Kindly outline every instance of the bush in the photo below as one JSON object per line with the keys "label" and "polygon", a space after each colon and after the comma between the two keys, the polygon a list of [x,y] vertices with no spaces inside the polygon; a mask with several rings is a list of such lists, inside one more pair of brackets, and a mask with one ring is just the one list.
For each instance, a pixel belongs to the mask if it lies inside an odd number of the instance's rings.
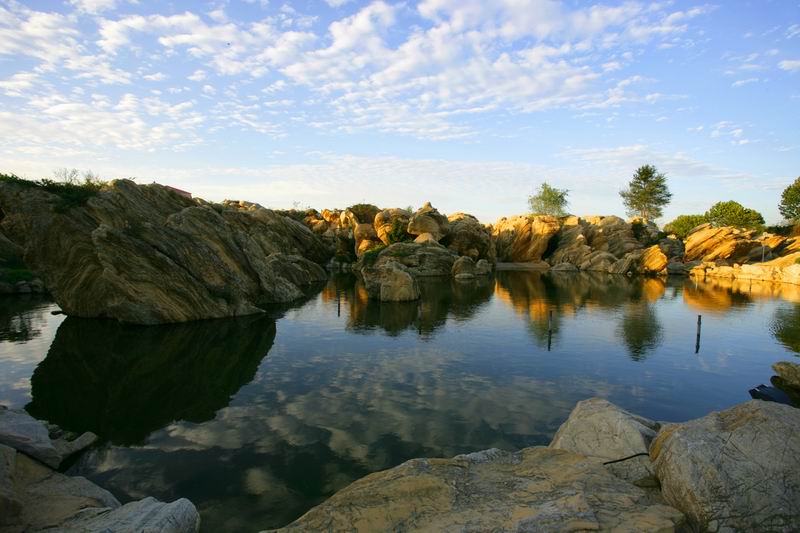
{"label": "bush", "polygon": [[532,215],[541,215],[564,216],[566,213],[566,207],[568,203],[567,197],[570,192],[566,189],[561,190],[551,186],[545,182],[540,187],[537,193],[529,197],[528,200]]}
{"label": "bush", "polygon": [[742,228],[761,229],[765,222],[763,216],[758,212],[750,208],[746,208],[737,202],[733,201],[719,202],[711,207],[705,215],[709,222],[716,227],[729,226]]}
{"label": "bush", "polygon": [[90,173],[85,174],[83,179],[77,178],[77,171],[67,173],[63,173],[67,181],[58,181],[49,179],[33,180],[27,180],[12,174],[0,174],[0,183],[13,183],[19,186],[42,189],[59,197],[59,202],[55,207],[56,211],[63,212],[71,208],[83,206],[92,197],[96,195],[107,184]]}
{"label": "bush", "polygon": [[790,225],[777,225],[769,226],[765,229],[770,233],[786,237],[791,236],[793,229],[793,225],[789,224]]}
{"label": "bush", "polygon": [[392,229],[386,234],[390,244],[393,244],[399,242],[404,242],[413,240],[413,236],[407,233],[407,225],[401,218],[395,218],[392,222]]}
{"label": "bush", "polygon": [[386,246],[382,244],[370,249],[362,254],[361,261],[365,266],[372,266],[377,260],[380,254],[386,247]]}
{"label": "bush", "polygon": [[671,222],[665,225],[663,229],[666,234],[674,234],[681,239],[685,239],[690,232],[699,225],[709,222],[705,215],[680,215]]}

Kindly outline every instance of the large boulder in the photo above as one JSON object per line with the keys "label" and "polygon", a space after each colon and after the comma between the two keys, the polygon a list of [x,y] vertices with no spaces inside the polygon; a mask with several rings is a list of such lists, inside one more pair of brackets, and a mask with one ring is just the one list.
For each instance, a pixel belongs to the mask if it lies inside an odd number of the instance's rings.
{"label": "large boulder", "polygon": [[703,224],[690,232],[685,241],[685,261],[692,261],[697,260],[707,262],[726,260],[732,263],[740,263],[746,260],[753,249],[762,245],[755,238],[756,231],[746,230],[730,227],[714,227],[710,224]]}
{"label": "large boulder", "polygon": [[355,252],[357,257],[361,257],[365,252],[383,245],[381,239],[379,239],[374,226],[372,223],[359,223],[354,227],[353,232],[355,243]]}
{"label": "large boulder", "polygon": [[629,481],[641,484],[651,481],[653,471],[650,459],[646,456],[651,442],[660,428],[659,423],[630,413],[601,398],[592,398],[578,403],[567,420],[560,427],[550,444],[551,448],[567,450],[607,462],[618,461],[609,466],[613,473]]}
{"label": "large boulder", "polygon": [[410,212],[404,209],[393,208],[380,211],[374,218],[374,226],[377,238],[384,244],[387,245],[402,241],[411,240],[411,236],[406,231],[411,214]]}
{"label": "large boulder", "polygon": [[502,218],[493,226],[492,233],[496,248],[498,260],[504,262],[531,262],[540,261],[547,249],[551,239],[559,232],[560,226],[559,219],[553,216],[540,215],[534,216],[528,216],[523,215],[509,218]]}
{"label": "large boulder", "polygon": [[386,261],[374,266],[364,267],[361,271],[367,292],[370,298],[378,299],[382,301],[410,301],[417,300],[420,295],[420,290],[416,280],[409,272],[406,267],[395,261]]}
{"label": "large boulder", "polygon": [[632,224],[628,223],[616,216],[594,216],[584,218],[584,231],[589,245],[593,250],[607,252],[619,258],[633,251],[641,249],[644,245],[636,237]]}
{"label": "large boulder", "polygon": [[7,409],[0,406],[0,444],[19,450],[53,468],[59,468],[62,458],[51,439],[47,428],[43,423],[35,419],[23,411]]}
{"label": "large boulder", "polygon": [[395,261],[406,267],[411,274],[416,277],[443,276],[450,276],[453,265],[458,256],[455,252],[437,244],[425,244],[409,242],[392,244],[381,250],[374,261],[376,267],[386,262]]}
{"label": "large boulder", "polygon": [[800,423],[800,409],[772,402],[754,400],[681,424],[671,424],[663,427],[651,444],[650,453],[664,498],[672,505],[683,512],[704,530],[717,531],[794,531],[800,523],[800,441],[797,434]]}
{"label": "large boulder", "polygon": [[444,236],[448,235],[450,229],[448,219],[437,210],[428,201],[424,206],[415,212],[410,218],[407,230],[409,234],[417,236],[428,233],[434,237],[436,241],[440,241]]}
{"label": "large boulder", "polygon": [[658,245],[664,255],[671,261],[682,261],[684,256],[685,250],[684,244],[680,239],[668,237],[660,240]]}
{"label": "large boulder", "polygon": [[467,280],[474,279],[476,275],[476,263],[468,256],[460,256],[454,263],[452,269],[452,275],[455,280]]}
{"label": "large boulder", "polygon": [[484,259],[492,263],[496,262],[495,244],[490,230],[479,222],[474,216],[463,213],[456,213],[448,217],[449,227],[449,234],[445,240],[447,247],[461,256],[467,256],[476,261]]}
{"label": "large boulder", "polygon": [[684,519],[681,513],[670,507],[653,502],[643,490],[614,476],[595,461],[571,452],[534,446],[513,454],[495,449],[445,459],[414,459],[392,469],[369,475],[353,483],[281,530],[285,532],[314,531],[439,531],[443,532],[488,531],[498,532],[599,530],[610,531],[673,531],[682,526]]}
{"label": "large boulder", "polygon": [[[118,180],[110,183],[83,206],[66,206],[61,198],[40,188],[12,183],[0,183],[0,207],[5,215],[0,224],[1,231],[23,249],[25,262],[40,276],[60,307],[69,315],[108,318],[139,324],[154,324],[259,313],[259,305],[301,297],[305,285],[325,276],[315,265],[326,262],[332,254],[330,246],[297,220],[246,202],[228,202],[214,205],[184,197],[161,185],[138,185],[129,180]],[[285,260],[305,271],[307,275],[288,280],[281,267]],[[294,290],[286,290],[289,283],[295,285]]]}

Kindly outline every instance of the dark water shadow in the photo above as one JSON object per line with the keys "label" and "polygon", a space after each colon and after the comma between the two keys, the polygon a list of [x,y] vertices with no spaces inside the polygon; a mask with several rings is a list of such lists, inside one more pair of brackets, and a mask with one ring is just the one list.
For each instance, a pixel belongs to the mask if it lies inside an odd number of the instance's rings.
{"label": "dark water shadow", "polygon": [[252,380],[261,361],[269,351],[276,335],[275,320],[267,316],[256,315],[247,317],[159,326],[140,327],[123,325],[115,321],[69,317],[60,326],[46,358],[39,365],[32,375],[32,401],[25,407],[34,417],[51,421],[70,431],[91,431],[116,444],[125,445],[141,443],[151,432],[177,420],[200,422],[213,418],[216,411],[228,405],[231,397],[244,385]]}

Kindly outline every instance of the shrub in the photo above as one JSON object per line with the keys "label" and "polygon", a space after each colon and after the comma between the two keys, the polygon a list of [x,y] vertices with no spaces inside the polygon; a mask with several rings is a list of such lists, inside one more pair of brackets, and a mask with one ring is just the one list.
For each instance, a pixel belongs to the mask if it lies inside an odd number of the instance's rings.
{"label": "shrub", "polygon": [[392,229],[386,234],[390,244],[409,241],[414,237],[407,233],[407,225],[401,218],[395,218],[392,222]]}
{"label": "shrub", "polygon": [[728,201],[724,202],[719,202],[711,207],[705,215],[709,222],[716,227],[729,226],[754,229],[763,228],[764,222],[763,216],[758,212],[752,209],[746,208],[737,202],[733,201]]}
{"label": "shrub", "polygon": [[681,215],[663,227],[664,232],[668,234],[674,234],[681,239],[685,239],[690,232],[699,225],[707,223],[709,219],[704,215]]}
{"label": "shrub", "polygon": [[362,254],[361,261],[365,266],[372,266],[377,260],[380,254],[386,247],[386,246],[382,244],[370,249]]}
{"label": "shrub", "polygon": [[83,206],[89,199],[97,194],[107,184],[90,173],[86,173],[83,179],[77,178],[77,171],[71,172],[65,173],[55,173],[59,175],[64,174],[66,181],[58,181],[50,179],[32,180],[27,180],[12,174],[0,174],[0,182],[13,183],[19,186],[42,189],[59,197],[59,201],[55,207],[56,211],[63,212],[73,207]]}

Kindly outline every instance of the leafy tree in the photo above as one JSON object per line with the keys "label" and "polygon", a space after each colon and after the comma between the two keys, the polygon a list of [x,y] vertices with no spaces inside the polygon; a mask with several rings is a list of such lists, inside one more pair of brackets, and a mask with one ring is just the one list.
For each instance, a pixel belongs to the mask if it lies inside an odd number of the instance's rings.
{"label": "leafy tree", "polygon": [[558,216],[563,216],[567,214],[565,210],[568,203],[567,197],[570,192],[566,189],[558,189],[549,185],[545,181],[540,187],[537,193],[528,198],[528,202],[532,213],[536,214]]}
{"label": "leafy tree", "polygon": [[786,219],[793,222],[800,221],[800,176],[792,184],[783,191],[779,210],[782,216]]}
{"label": "leafy tree", "polygon": [[669,204],[672,196],[666,184],[666,175],[659,172],[653,165],[643,165],[636,170],[629,184],[628,189],[619,192],[630,216],[639,216],[646,220],[652,220],[661,216],[663,211],[663,207]]}
{"label": "leafy tree", "polygon": [[691,230],[700,225],[708,222],[706,215],[680,215],[671,222],[664,226],[664,232],[668,234],[674,234],[681,239],[685,239]]}
{"label": "leafy tree", "polygon": [[746,208],[737,202],[733,201],[728,201],[715,203],[705,215],[709,222],[716,227],[729,226],[747,228],[757,228],[764,225],[764,218],[760,213],[750,208]]}

